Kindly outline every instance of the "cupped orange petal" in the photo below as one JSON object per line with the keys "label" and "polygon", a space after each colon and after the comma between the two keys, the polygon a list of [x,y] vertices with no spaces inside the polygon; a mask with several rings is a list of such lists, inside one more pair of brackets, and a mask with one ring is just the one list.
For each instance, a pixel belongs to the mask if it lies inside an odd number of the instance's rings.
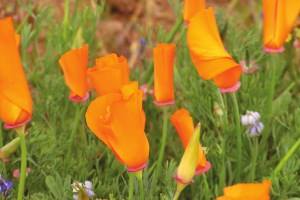
{"label": "cupped orange petal", "polygon": [[[183,108],[178,110],[171,116],[171,122],[174,127],[175,127],[176,131],[180,138],[182,143],[183,147],[186,148],[195,130],[193,120],[189,113],[186,109]],[[205,171],[209,170],[208,169],[204,170],[208,165],[210,165],[206,159],[204,152],[200,143],[199,148],[199,154],[198,163],[196,171],[200,170]]]}
{"label": "cupped orange petal", "polygon": [[110,54],[103,57],[96,59],[96,66],[88,70],[88,76],[92,86],[100,96],[101,95],[107,94],[113,92],[117,92],[123,85],[128,83],[129,81],[129,68],[126,57],[121,56],[119,57],[115,54]]}
{"label": "cupped orange petal", "polygon": [[31,119],[32,113],[32,100],[29,89],[27,81],[25,75],[21,62],[16,39],[16,35],[15,31],[13,27],[13,23],[11,18],[5,18],[0,20],[0,72],[0,119],[6,123],[10,127],[16,126],[25,122]]}
{"label": "cupped orange petal", "polygon": [[159,44],[153,49],[154,65],[154,94],[155,102],[159,105],[164,105],[173,104],[174,102],[174,76],[173,78],[174,71],[175,49],[176,48],[175,44]]}
{"label": "cupped orange petal", "polygon": [[288,36],[296,22],[298,16],[300,12],[300,1],[294,0],[284,0],[286,1],[278,0],[263,0],[263,22],[264,26],[263,29],[264,47],[267,52],[280,52],[284,50],[283,46]]}
{"label": "cupped orange petal", "polygon": [[265,180],[261,183],[242,183],[231,186],[224,188],[224,194],[222,197],[218,197],[217,200],[270,200],[270,193],[271,181],[269,180]]}
{"label": "cupped orange petal", "polygon": [[232,87],[238,83],[242,72],[241,65],[237,64],[225,49],[219,34],[214,14],[212,7],[207,9],[203,9],[196,14],[190,21],[188,28],[187,38],[189,50],[191,55],[192,60],[200,76],[205,80],[213,80],[219,88],[224,89]]}
{"label": "cupped orange petal", "polygon": [[80,98],[81,99],[85,99],[88,94],[88,88],[87,77],[86,73],[88,68],[88,45],[84,44],[82,47],[70,50],[64,54],[63,54],[59,60],[59,63],[64,74],[64,77],[65,81],[71,92],[71,96],[70,97],[76,98],[76,96]]}
{"label": "cupped orange petal", "polygon": [[205,3],[206,4],[205,0],[185,0],[184,3],[184,11],[183,18],[184,16],[184,21],[189,22],[189,21],[196,13],[202,9],[206,8],[205,7]]}
{"label": "cupped orange petal", "polygon": [[[148,161],[149,155],[149,144],[144,131],[145,125],[145,116],[142,107],[142,98],[143,94],[141,90],[139,90],[137,82],[131,82],[130,84],[124,85],[118,93],[112,93],[101,96],[92,102],[87,111],[86,118],[88,126],[113,152],[120,161],[127,167],[129,171],[137,171],[145,167]],[[102,128],[105,127],[105,130]]]}

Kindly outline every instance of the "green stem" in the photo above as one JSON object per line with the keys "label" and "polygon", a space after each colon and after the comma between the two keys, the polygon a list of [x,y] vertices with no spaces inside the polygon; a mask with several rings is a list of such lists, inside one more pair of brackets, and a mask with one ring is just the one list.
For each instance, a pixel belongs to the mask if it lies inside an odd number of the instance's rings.
{"label": "green stem", "polygon": [[160,173],[162,166],[163,159],[165,151],[166,142],[167,140],[168,124],[168,108],[163,108],[163,127],[162,132],[161,143],[159,152],[158,161],[157,169],[159,172]]}
{"label": "green stem", "polygon": [[231,93],[232,100],[233,104],[234,115],[236,128],[237,148],[237,181],[239,181],[241,177],[241,167],[242,149],[242,137],[240,125],[240,117],[238,103],[237,98],[235,93]]}
{"label": "green stem", "polygon": [[129,181],[128,192],[128,200],[133,200],[134,186],[134,178],[135,178],[133,174],[129,173],[128,172],[129,177]]}
{"label": "green stem", "polygon": [[178,18],[180,19],[177,19],[176,23],[172,29],[167,36],[165,40],[166,43],[168,43],[172,42],[176,34],[183,23],[183,18],[181,17]]}
{"label": "green stem", "polygon": [[[222,156],[222,166],[220,174],[220,183],[219,181],[220,188],[222,191],[225,186],[226,176],[226,147],[227,135],[225,134],[223,138],[221,137]],[[222,129],[224,130],[228,123],[227,111],[225,103],[222,95],[219,89],[218,89],[217,93],[221,107],[222,111],[223,111],[222,122]]]}
{"label": "green stem", "polygon": [[257,164],[258,148],[258,138],[253,138],[254,148],[252,145],[252,162],[250,174],[250,181],[254,181],[255,179],[256,168]]}
{"label": "green stem", "polygon": [[177,200],[179,197],[181,193],[186,186],[186,185],[179,183],[177,183],[177,186],[176,191],[174,195],[173,200]]}
{"label": "green stem", "polygon": [[300,137],[288,151],[284,157],[282,158],[276,167],[272,175],[272,178],[275,178],[278,174],[283,168],[284,166],[287,162],[294,154],[296,151],[300,146]]}
{"label": "green stem", "polygon": [[265,145],[267,145],[267,143],[271,130],[270,132],[271,126],[272,110],[273,100],[275,92],[276,78],[277,57],[278,55],[274,54],[276,55],[270,55],[268,65],[268,71],[270,71],[270,77],[268,82],[266,94],[267,98],[264,114],[265,113],[264,119],[264,123],[265,127],[262,136],[262,148],[265,148]]}
{"label": "green stem", "polygon": [[[6,168],[4,163],[0,161],[0,171],[1,169],[0,173],[5,175],[3,176],[6,176]],[[0,122],[0,146],[2,147],[4,143],[3,140],[4,142],[3,137],[3,132],[1,126],[2,128],[2,124]]]}
{"label": "green stem", "polygon": [[67,154],[70,159],[71,156],[72,151],[73,153],[73,146],[76,136],[77,136],[76,131],[78,130],[78,126],[80,123],[82,110],[81,105],[76,105],[75,118],[72,124],[73,125],[71,130],[70,139],[70,148],[68,150],[68,154]]}
{"label": "green stem", "polygon": [[18,188],[18,195],[17,200],[21,200],[25,199],[23,198],[25,186],[26,176],[27,158],[27,151],[25,137],[25,128],[24,126],[22,127],[17,129],[17,133],[18,133],[20,139],[21,149],[21,165],[20,176]]}
{"label": "green stem", "polygon": [[165,151],[166,141],[167,141],[168,123],[168,108],[166,107],[167,108],[163,108],[163,123],[161,141],[160,148],[157,162],[156,163],[156,169],[153,175],[153,180],[151,184],[151,186],[150,193],[152,194],[154,190],[157,186],[156,184],[162,168],[162,164]]}
{"label": "green stem", "polygon": [[143,200],[145,199],[144,192],[143,178],[141,177],[139,178],[138,179],[139,187],[140,195],[140,199]]}

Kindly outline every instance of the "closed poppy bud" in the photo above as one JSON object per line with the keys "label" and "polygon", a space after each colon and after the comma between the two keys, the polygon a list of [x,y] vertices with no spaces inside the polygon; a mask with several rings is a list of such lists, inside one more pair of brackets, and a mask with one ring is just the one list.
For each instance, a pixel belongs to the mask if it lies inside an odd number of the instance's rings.
{"label": "closed poppy bud", "polygon": [[88,70],[88,76],[92,86],[96,91],[98,95],[102,95],[114,92],[118,92],[118,91],[123,85],[128,83],[129,81],[129,68],[126,57],[120,56],[120,57],[115,54],[110,54],[97,59],[96,60],[96,66]]}
{"label": "closed poppy bud", "polygon": [[16,35],[15,31],[13,27],[13,23],[11,18],[5,18],[0,20],[0,72],[0,118],[5,124],[5,128],[14,128],[23,125],[31,119],[32,113],[32,101],[28,85],[21,62],[17,44]]}
{"label": "closed poppy bud", "polygon": [[239,88],[240,82],[239,82],[242,70],[241,66],[237,64],[225,49],[221,40],[218,30],[214,14],[212,7],[207,9],[203,9],[200,11],[191,19],[188,27],[187,38],[188,45],[192,60],[200,76],[205,80],[213,80],[218,87],[225,92],[234,92]]}
{"label": "closed poppy bud", "polygon": [[176,48],[175,44],[159,44],[153,49],[154,63],[154,93],[155,103],[160,106],[174,104],[174,76],[173,78],[174,70],[175,48]]}
{"label": "closed poppy bud", "polygon": [[89,96],[88,89],[87,76],[86,74],[88,66],[88,45],[84,45],[81,47],[70,50],[64,54],[63,54],[59,60],[59,63],[64,74],[64,77],[65,81],[71,92],[70,96],[69,97],[70,100],[76,102],[82,102],[87,100]]}
{"label": "closed poppy bud", "polygon": [[197,165],[198,164],[199,148],[200,142],[199,144],[200,132],[200,124],[198,124],[191,138],[188,142],[188,144],[185,150],[182,158],[176,172],[175,179],[177,183],[177,189],[173,199],[178,199],[179,196],[181,192],[187,185],[191,183],[194,176]]}
{"label": "closed poppy bud", "polygon": [[[175,128],[179,136],[183,146],[185,148],[188,146],[189,142],[192,137],[195,130],[194,127],[193,120],[189,113],[186,109],[178,109],[171,117],[171,122]],[[198,161],[195,173],[198,175],[206,172],[210,169],[211,165],[206,159],[205,154],[201,146],[201,144],[200,143],[198,149],[199,147]]]}
{"label": "closed poppy bud", "polygon": [[295,24],[300,12],[300,1],[296,0],[263,0],[263,22],[264,26],[263,28],[264,48],[266,52],[276,53],[277,52],[282,52],[284,49],[283,45],[287,39],[289,34],[291,33],[292,29]]}
{"label": "closed poppy bud", "polygon": [[184,184],[189,184],[192,180],[195,174],[195,171],[197,167],[199,159],[199,148],[200,142],[199,144],[200,132],[200,123],[196,128],[186,147],[178,168],[176,174],[176,180]]}
{"label": "closed poppy bud", "polygon": [[140,89],[139,91],[137,82],[130,82],[130,83],[122,87],[119,92],[106,94],[99,97],[92,101],[87,110],[86,117],[87,124],[94,134],[110,148],[115,155],[117,159],[121,161],[127,168],[128,172],[134,172],[142,170],[147,165],[149,154],[149,144],[144,131],[145,125],[145,115],[142,107],[143,93]]}
{"label": "closed poppy bud", "polygon": [[205,0],[185,0],[184,3],[184,20],[185,22],[189,22],[189,21],[196,13],[202,9],[205,9]]}
{"label": "closed poppy bud", "polygon": [[224,188],[224,196],[218,197],[217,200],[270,200],[270,194],[271,181],[269,180],[265,180],[261,183],[250,183],[238,184]]}

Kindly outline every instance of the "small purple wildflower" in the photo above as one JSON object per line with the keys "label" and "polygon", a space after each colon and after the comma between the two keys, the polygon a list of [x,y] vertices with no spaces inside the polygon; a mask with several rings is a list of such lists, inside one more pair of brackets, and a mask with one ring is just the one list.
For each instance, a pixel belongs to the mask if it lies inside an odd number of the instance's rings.
{"label": "small purple wildflower", "polygon": [[13,182],[12,181],[6,180],[2,177],[0,175],[0,193],[5,197],[7,197],[9,193],[13,186]]}
{"label": "small purple wildflower", "polygon": [[241,120],[242,125],[246,126],[247,128],[247,130],[250,136],[256,136],[260,135],[264,127],[263,123],[260,120],[260,114],[257,112],[251,111],[247,111],[245,115],[242,115]]}

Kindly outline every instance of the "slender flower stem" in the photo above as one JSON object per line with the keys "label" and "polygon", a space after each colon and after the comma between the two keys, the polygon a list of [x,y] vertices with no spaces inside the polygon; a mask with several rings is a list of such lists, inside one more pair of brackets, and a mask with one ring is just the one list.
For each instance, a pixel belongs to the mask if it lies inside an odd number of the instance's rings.
{"label": "slender flower stem", "polygon": [[25,186],[26,176],[27,158],[27,151],[25,137],[25,126],[24,126],[17,129],[16,130],[19,136],[21,145],[21,165],[20,176],[18,188],[18,195],[17,200],[21,200],[25,199],[23,198]]}
{"label": "slender flower stem", "polygon": [[134,186],[134,178],[135,178],[133,174],[129,173],[128,172],[129,178],[128,193],[128,200],[133,200]]}
{"label": "slender flower stem", "polygon": [[176,23],[172,29],[167,36],[165,42],[168,43],[172,42],[176,34],[183,23],[183,18],[181,17],[178,18],[180,19],[177,19]]}
{"label": "slender flower stem", "polygon": [[239,181],[241,177],[241,167],[242,149],[242,137],[240,125],[240,117],[238,103],[237,98],[235,93],[231,93],[232,100],[233,104],[234,115],[236,128],[237,148],[237,181]]}
{"label": "slender flower stem", "polygon": [[298,149],[299,147],[300,149],[300,137],[288,151],[286,154],[280,161],[276,167],[272,175],[272,178],[275,178],[281,170],[282,170],[284,166],[287,162],[294,154]]}
{"label": "slender flower stem", "polygon": [[[219,186],[220,184],[220,189],[222,189],[225,187],[226,177],[226,142],[227,138],[226,133],[223,138],[221,137],[222,156],[222,167],[220,173],[220,179]],[[223,112],[222,121],[222,129],[224,130],[226,127],[228,123],[227,111],[225,103],[222,95],[219,89],[218,88],[217,94],[219,99],[220,105],[221,103],[221,108]]]}
{"label": "slender flower stem", "polygon": [[144,192],[144,191],[143,176],[142,171],[137,171],[139,172],[135,172],[135,175],[138,181],[139,185],[140,199],[143,200],[145,199]]}
{"label": "slender flower stem", "polygon": [[267,98],[264,114],[265,112],[264,120],[264,124],[265,126],[262,137],[262,148],[265,148],[271,131],[270,132],[271,126],[272,110],[273,100],[275,92],[276,79],[277,63],[278,60],[277,59],[278,55],[274,54],[276,55],[270,55],[269,58],[268,69],[270,72],[270,78],[267,79],[270,80],[267,84],[267,92],[266,94]]}
{"label": "slender flower stem", "polygon": [[174,195],[173,200],[177,200],[179,197],[181,193],[186,186],[186,185],[179,183],[177,183],[177,186],[176,191]]}
{"label": "slender flower stem", "polygon": [[157,181],[159,176],[161,172],[163,159],[165,151],[166,141],[167,141],[168,123],[168,107],[164,107],[166,108],[163,108],[163,123],[162,132],[160,148],[157,162],[156,163],[156,169],[153,175],[153,180],[151,184],[151,193],[153,192],[154,188],[156,188]]}
{"label": "slender flower stem", "polygon": [[[4,143],[3,140],[3,132],[1,126],[2,125],[0,122],[0,147],[2,147]],[[4,163],[2,162],[0,162],[0,171],[1,169],[0,173],[1,173],[5,175],[6,175],[6,168]]]}
{"label": "slender flower stem", "polygon": [[71,155],[72,150],[73,152],[73,147],[74,141],[77,135],[76,132],[78,129],[79,124],[80,124],[82,109],[81,105],[76,105],[75,117],[71,131],[70,138],[70,146],[68,150],[68,154],[67,154],[70,159]]}
{"label": "slender flower stem", "polygon": [[160,173],[162,166],[163,159],[165,151],[166,142],[167,140],[168,124],[168,108],[163,108],[163,126],[161,139],[161,143],[159,152],[158,161],[157,169],[159,172]]}
{"label": "slender flower stem", "polygon": [[254,142],[253,140],[254,146],[252,146],[252,165],[250,173],[250,181],[254,181],[255,179],[256,167],[257,163],[258,149],[258,138],[254,137],[256,138],[253,138]]}

